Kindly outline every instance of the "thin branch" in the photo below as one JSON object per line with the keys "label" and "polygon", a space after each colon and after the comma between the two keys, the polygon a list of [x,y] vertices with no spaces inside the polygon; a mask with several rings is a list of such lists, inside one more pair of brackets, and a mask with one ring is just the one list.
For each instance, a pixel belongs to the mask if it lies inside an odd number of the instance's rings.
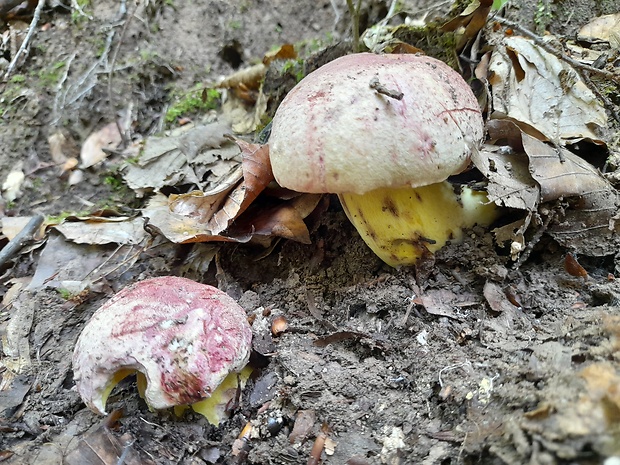
{"label": "thin branch", "polygon": [[13,58],[4,76],[4,80],[7,80],[16,66],[18,61],[22,54],[24,54],[29,44],[29,43],[37,28],[38,21],[39,21],[42,10],[45,4],[45,0],[39,0],[36,8],[33,15],[33,18],[30,24],[27,34],[18,51]]}
{"label": "thin branch", "polygon": [[[107,91],[108,95],[108,104],[110,105],[110,109],[113,110],[112,87],[115,63],[121,46],[123,42],[128,27],[136,13],[139,6],[139,1],[136,1],[136,5],[131,14],[126,20],[122,28],[118,42],[114,50],[109,67],[108,80],[108,87]],[[122,140],[125,147],[128,144],[129,140],[116,115],[112,115]],[[120,14],[123,14],[122,9]]]}
{"label": "thin branch", "polygon": [[25,227],[0,251],[0,266],[4,264],[15,256],[28,241],[32,239],[33,236],[44,221],[43,215],[37,215],[32,217]]}

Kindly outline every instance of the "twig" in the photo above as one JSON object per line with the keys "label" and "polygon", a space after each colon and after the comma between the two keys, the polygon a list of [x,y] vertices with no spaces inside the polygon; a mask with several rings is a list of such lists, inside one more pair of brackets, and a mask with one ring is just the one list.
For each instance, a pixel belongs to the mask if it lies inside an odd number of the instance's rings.
{"label": "twig", "polygon": [[[139,5],[139,1],[137,1],[134,9],[123,25],[118,42],[114,50],[109,67],[108,80],[108,104],[110,105],[110,109],[113,110],[112,93],[112,86],[115,64],[119,51],[124,39],[128,27],[136,13]],[[128,144],[129,140],[118,119],[115,114],[113,117],[122,140],[125,147]]]}
{"label": "twig", "polygon": [[357,7],[353,6],[353,0],[347,0],[347,4],[352,21],[353,48],[353,52],[359,52],[360,33],[359,30],[359,16],[362,0],[358,0]]}
{"label": "twig", "polygon": [[369,83],[369,87],[374,90],[378,93],[397,100],[401,100],[405,95],[401,92],[397,91],[386,88],[383,84],[381,84],[377,76],[374,76]]}
{"label": "twig", "polygon": [[16,66],[18,61],[21,56],[27,48],[30,41],[36,30],[38,22],[40,18],[41,12],[45,4],[45,0],[39,0],[36,8],[33,15],[33,18],[30,24],[27,34],[18,51],[15,55],[10,63],[4,77],[6,81]]}
{"label": "twig", "polygon": [[43,222],[44,218],[42,215],[37,215],[30,219],[30,220],[27,224],[0,252],[0,266],[4,265],[9,260],[14,257],[29,240],[31,240],[34,234]]}
{"label": "twig", "polygon": [[538,46],[574,67],[590,73],[595,74],[614,81],[620,83],[620,74],[615,73],[593,67],[574,59],[542,39],[542,38],[526,28],[516,23],[497,16],[495,20],[501,24],[516,30],[527,37],[534,41]]}

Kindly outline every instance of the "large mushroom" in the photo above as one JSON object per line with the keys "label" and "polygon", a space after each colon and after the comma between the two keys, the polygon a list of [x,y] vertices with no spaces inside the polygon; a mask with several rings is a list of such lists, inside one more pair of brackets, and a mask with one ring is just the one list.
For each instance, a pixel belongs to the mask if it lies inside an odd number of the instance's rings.
{"label": "large mushroom", "polygon": [[249,361],[252,333],[244,310],[229,296],[216,288],[179,277],[166,276],[141,281],[120,291],[96,311],[84,328],[77,342],[73,357],[74,377],[78,391],[88,407],[97,413],[104,414],[106,401],[114,386],[127,375],[136,371],[145,377],[144,397],[151,408],[160,409],[196,403],[210,397],[229,374],[240,372]]}
{"label": "large mushroom", "polygon": [[346,214],[371,249],[388,264],[394,266],[415,264],[420,257],[428,256],[450,241],[460,240],[464,230],[477,224],[486,226],[496,218],[496,208],[488,202],[485,194],[466,188],[455,188],[445,179],[461,172],[468,166],[471,153],[480,146],[484,135],[484,125],[478,102],[464,79],[455,71],[439,60],[422,55],[381,55],[362,53],[342,57],[327,64],[305,77],[284,99],[274,115],[269,145],[272,168],[277,182],[284,187],[301,192],[338,194]]}

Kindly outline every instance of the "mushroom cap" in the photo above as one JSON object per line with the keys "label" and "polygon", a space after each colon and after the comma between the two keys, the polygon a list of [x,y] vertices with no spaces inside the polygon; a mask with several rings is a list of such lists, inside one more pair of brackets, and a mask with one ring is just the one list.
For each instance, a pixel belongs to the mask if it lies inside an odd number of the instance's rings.
{"label": "mushroom cap", "polygon": [[[484,135],[484,124],[477,99],[464,79],[445,63],[431,57],[408,54],[379,55],[367,53],[359,53],[338,58],[306,76],[282,101],[273,119],[269,144],[272,169],[277,182],[284,187],[302,192],[321,193],[362,193],[382,187],[415,187],[437,183],[463,170],[468,164],[471,153],[480,145]],[[381,94],[369,86],[375,78],[387,89],[404,94],[401,100]]]}
{"label": "mushroom cap", "polygon": [[73,367],[78,391],[89,408],[101,414],[105,414],[105,401],[115,373],[125,369],[134,369],[144,374],[147,381],[145,399],[151,407],[158,409],[193,403],[209,396],[230,372],[239,372],[247,364],[250,354],[252,333],[244,310],[229,296],[216,288],[183,278],[167,276],[141,281],[120,291],[96,311],[81,333],[73,355]]}

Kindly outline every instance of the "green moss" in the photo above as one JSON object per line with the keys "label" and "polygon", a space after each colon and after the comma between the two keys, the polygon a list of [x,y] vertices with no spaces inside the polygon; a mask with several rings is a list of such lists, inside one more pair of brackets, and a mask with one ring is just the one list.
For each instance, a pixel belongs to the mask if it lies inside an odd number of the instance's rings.
{"label": "green moss", "polygon": [[50,87],[56,85],[60,79],[62,72],[63,68],[66,66],[66,62],[60,61],[55,63],[49,68],[39,70],[38,75],[39,82],[42,87]]}
{"label": "green moss", "polygon": [[15,74],[17,75],[13,75],[9,80],[9,82],[15,84],[24,83],[26,80],[26,76],[19,74]]}
{"label": "green moss", "polygon": [[67,300],[72,299],[70,298],[74,295],[68,290],[63,288],[57,288],[56,290],[61,297],[62,299]]}
{"label": "green moss", "polygon": [[454,68],[458,68],[458,56],[456,51],[457,39],[453,32],[441,31],[441,24],[432,22],[422,27],[406,25],[397,26],[392,32],[393,38],[423,50],[426,54],[442,61]]}
{"label": "green moss", "polygon": [[216,108],[220,105],[221,93],[218,89],[206,88],[199,86],[186,93],[172,98],[175,99],[166,113],[165,120],[168,124],[174,122],[180,117],[193,115],[211,110]]}
{"label": "green moss", "polygon": [[298,59],[296,60],[287,60],[284,64],[282,68],[282,74],[289,74],[295,76],[296,82],[299,82],[304,76],[304,59]]}
{"label": "green moss", "polygon": [[72,9],[71,14],[71,19],[73,23],[77,25],[85,21],[88,17],[84,14],[86,8],[90,5],[90,0],[76,0],[77,8]]}
{"label": "green moss", "polygon": [[543,35],[548,26],[552,22],[553,17],[548,0],[538,0],[534,17],[535,29],[539,35]]}

